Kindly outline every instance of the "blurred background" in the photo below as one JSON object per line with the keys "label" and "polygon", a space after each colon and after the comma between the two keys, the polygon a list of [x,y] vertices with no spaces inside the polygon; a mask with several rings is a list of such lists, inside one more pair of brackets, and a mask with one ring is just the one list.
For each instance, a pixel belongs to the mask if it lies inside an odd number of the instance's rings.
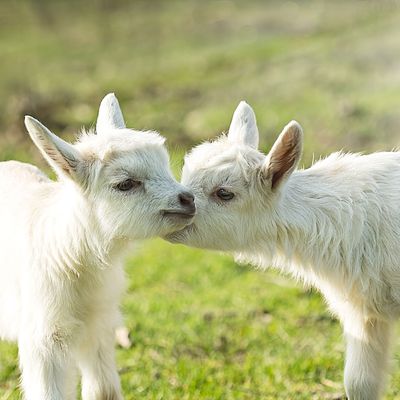
{"label": "blurred background", "polygon": [[[166,136],[174,168],[178,177],[184,152],[194,145],[227,129],[233,112],[239,101],[244,99],[254,107],[257,116],[263,150],[267,151],[284,125],[295,118],[303,125],[305,133],[304,166],[335,150],[363,152],[392,149],[400,144],[400,1],[238,1],[232,0],[174,1],[70,0],[2,1],[0,5],[0,160],[15,159],[31,162],[49,171],[24,130],[23,116],[30,113],[66,139],[72,140],[82,126],[93,127],[101,98],[111,90],[118,96],[128,126],[137,129],[154,129]],[[229,256],[177,246],[154,240],[139,246],[127,262],[128,289],[123,302],[126,323],[132,333],[132,348],[118,350],[117,354],[125,399],[337,399],[342,397],[343,343],[339,324],[329,315],[320,296],[273,272],[256,271],[249,266],[237,266]],[[20,398],[16,346],[0,343],[0,400]],[[399,346],[396,346],[396,361],[387,399],[400,398]]]}

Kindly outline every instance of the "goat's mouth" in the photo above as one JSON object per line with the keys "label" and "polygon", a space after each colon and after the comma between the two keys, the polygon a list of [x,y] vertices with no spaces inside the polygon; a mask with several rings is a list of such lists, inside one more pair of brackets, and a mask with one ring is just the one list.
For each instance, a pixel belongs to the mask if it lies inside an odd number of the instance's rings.
{"label": "goat's mouth", "polygon": [[177,218],[181,218],[187,220],[193,219],[196,213],[194,213],[196,212],[191,210],[187,211],[179,209],[167,209],[169,210],[164,210],[162,211],[162,215],[166,217]]}

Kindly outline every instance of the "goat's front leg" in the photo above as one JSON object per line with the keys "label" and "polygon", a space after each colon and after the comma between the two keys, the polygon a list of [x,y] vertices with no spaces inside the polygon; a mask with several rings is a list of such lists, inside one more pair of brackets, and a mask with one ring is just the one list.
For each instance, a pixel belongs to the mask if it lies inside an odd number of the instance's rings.
{"label": "goat's front leg", "polygon": [[114,330],[111,328],[97,329],[92,332],[92,336],[87,338],[78,351],[78,362],[82,375],[82,396],[83,400],[122,400],[121,387],[115,361],[114,341]]}
{"label": "goat's front leg", "polygon": [[70,359],[62,347],[62,344],[51,335],[38,338],[28,329],[19,339],[19,353],[20,365],[22,373],[22,385],[25,400],[65,400],[70,398],[72,390],[71,385],[67,380],[68,370],[73,368]]}
{"label": "goat's front leg", "polygon": [[390,322],[373,319],[365,319],[353,316],[353,318],[349,318],[344,321],[344,326],[347,344],[345,369],[344,376],[345,389],[349,400],[375,400],[380,399],[385,383],[387,373],[390,348],[390,340],[392,325]]}

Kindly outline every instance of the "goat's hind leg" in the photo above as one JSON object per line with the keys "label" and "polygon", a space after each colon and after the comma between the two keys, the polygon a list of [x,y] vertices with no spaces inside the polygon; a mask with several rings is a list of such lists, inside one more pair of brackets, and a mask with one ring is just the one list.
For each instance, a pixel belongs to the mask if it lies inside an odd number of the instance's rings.
{"label": "goat's hind leg", "polygon": [[392,326],[391,322],[374,319],[365,319],[352,316],[354,318],[349,318],[344,321],[344,326],[347,344],[344,378],[346,392],[349,400],[376,400],[380,399],[385,385],[390,353],[390,346]]}

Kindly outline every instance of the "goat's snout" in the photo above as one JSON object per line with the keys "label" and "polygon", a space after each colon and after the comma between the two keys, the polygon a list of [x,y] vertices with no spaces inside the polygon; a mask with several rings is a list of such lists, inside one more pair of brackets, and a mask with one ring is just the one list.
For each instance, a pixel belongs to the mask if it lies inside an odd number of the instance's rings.
{"label": "goat's snout", "polygon": [[185,191],[180,193],[179,193],[178,197],[179,203],[185,210],[188,214],[193,214],[196,212],[196,208],[194,200],[194,196],[191,192]]}
{"label": "goat's snout", "polygon": [[188,205],[189,206],[194,205],[194,197],[192,193],[185,191],[186,192],[181,192],[178,196],[180,204],[184,206]]}
{"label": "goat's snout", "polygon": [[196,209],[194,196],[191,192],[187,191],[183,191],[178,193],[177,197],[174,197],[174,201],[173,205],[171,204],[172,208],[161,210],[164,216],[172,217],[176,218],[177,217],[186,219],[193,218],[196,212]]}

